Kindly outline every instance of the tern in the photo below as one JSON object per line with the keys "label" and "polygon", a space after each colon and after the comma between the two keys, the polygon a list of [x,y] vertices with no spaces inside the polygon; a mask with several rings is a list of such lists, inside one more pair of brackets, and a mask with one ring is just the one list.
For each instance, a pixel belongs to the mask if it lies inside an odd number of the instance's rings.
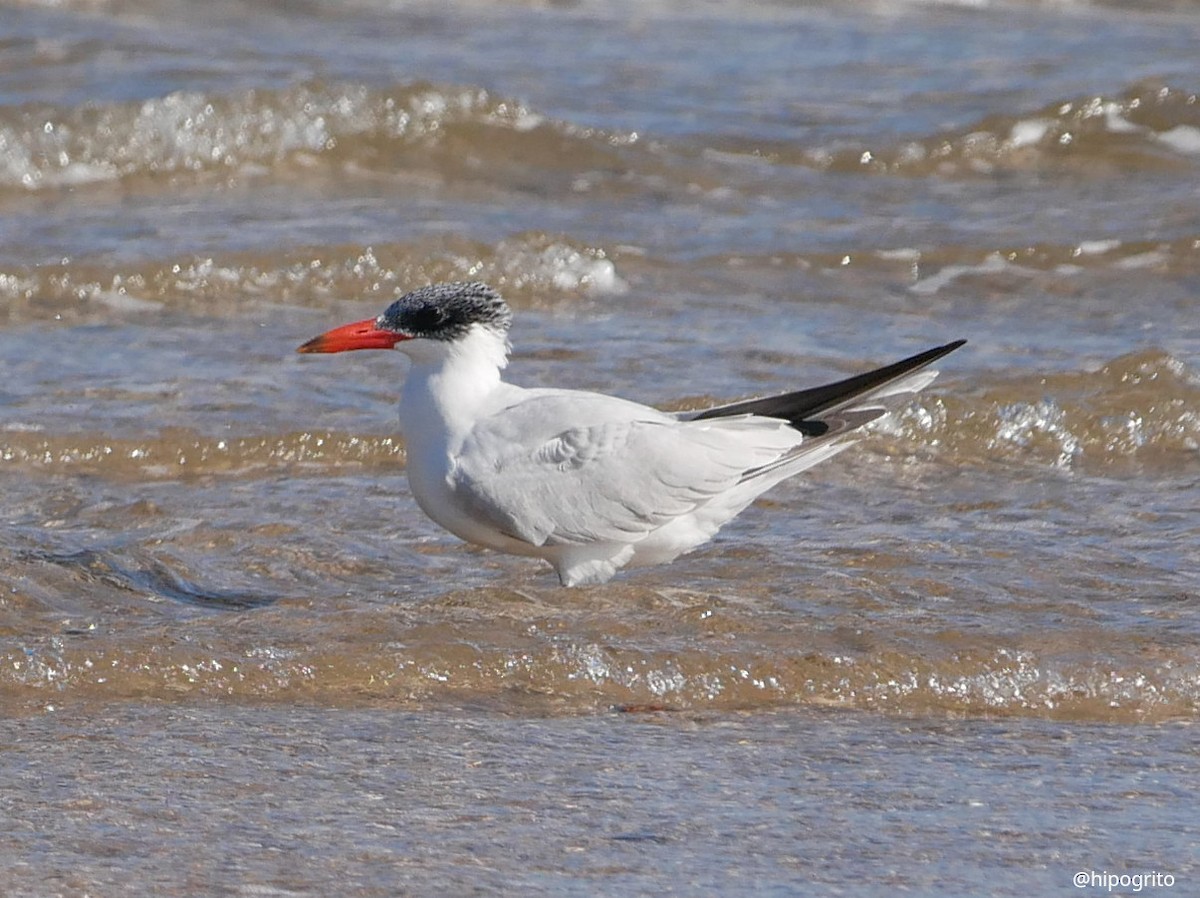
{"label": "tern", "polygon": [[401,296],[379,316],[335,328],[299,346],[300,353],[328,353],[367,349],[398,349],[412,361],[400,394],[400,419],[410,491],[425,515],[463,540],[502,552],[540,558],[552,564],[563,586],[603,583],[624,567],[665,563],[703,544],[766,490],[849,447],[863,426],[887,413],[880,399],[911,394],[928,385],[938,373],[926,367],[964,344],[964,339],[942,345],[887,366],[828,385],[692,411],[668,412],[600,393],[554,388],[525,388],[502,381],[501,371],[507,366],[512,313],[500,294],[484,283],[438,283]]}

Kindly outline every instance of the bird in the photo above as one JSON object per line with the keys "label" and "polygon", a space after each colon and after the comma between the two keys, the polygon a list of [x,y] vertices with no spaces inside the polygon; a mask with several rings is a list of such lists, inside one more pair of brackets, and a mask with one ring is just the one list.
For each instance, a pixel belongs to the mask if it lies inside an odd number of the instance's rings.
{"label": "bird", "polygon": [[950,342],[878,369],[822,386],[695,410],[669,412],[603,393],[548,387],[522,387],[501,379],[509,358],[512,311],[496,289],[478,281],[423,286],[398,298],[379,316],[334,328],[298,346],[300,354],[395,348],[408,356],[411,365],[400,389],[400,426],[406,449],[406,469],[411,495],[429,518],[461,539],[499,552],[540,558],[552,565],[563,587],[605,583],[623,568],[667,563],[709,541],[719,529],[770,488],[853,445],[865,425],[887,413],[879,399],[912,394],[928,385],[938,373],[926,367],[964,344],[965,340]]}

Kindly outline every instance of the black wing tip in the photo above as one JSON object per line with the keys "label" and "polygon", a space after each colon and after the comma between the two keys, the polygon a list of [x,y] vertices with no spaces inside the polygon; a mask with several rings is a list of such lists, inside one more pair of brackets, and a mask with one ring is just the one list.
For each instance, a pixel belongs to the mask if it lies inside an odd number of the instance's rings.
{"label": "black wing tip", "polygon": [[[936,346],[887,366],[868,372],[860,377],[864,379],[877,375],[884,375],[882,382],[893,379],[927,366],[965,345],[968,341],[964,339],[958,339],[940,346]],[[850,378],[840,383],[849,384],[860,378]]]}
{"label": "black wing tip", "polygon": [[888,368],[896,368],[910,364],[914,365],[913,370],[945,356],[967,344],[968,339],[958,339],[940,346],[936,346],[901,361]]}
{"label": "black wing tip", "polygon": [[701,420],[740,414],[754,414],[782,419],[808,436],[821,436],[829,429],[819,420],[822,414],[842,407],[857,396],[871,391],[929,365],[966,344],[967,339],[959,339],[924,351],[886,366],[819,387],[724,405],[689,414],[685,420]]}
{"label": "black wing tip", "polygon": [[960,338],[945,344],[938,349],[936,358],[941,358],[967,345],[968,341],[966,338]]}

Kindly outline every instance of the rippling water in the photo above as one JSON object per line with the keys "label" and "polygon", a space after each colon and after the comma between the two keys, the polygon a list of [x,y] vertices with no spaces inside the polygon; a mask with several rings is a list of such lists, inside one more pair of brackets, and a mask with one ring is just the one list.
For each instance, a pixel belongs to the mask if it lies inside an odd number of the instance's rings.
{"label": "rippling water", "polygon": [[[428,735],[460,719],[510,740],[548,716],[594,740],[611,708],[699,716],[701,730],[737,717],[739,740],[784,713],[803,730],[821,707],[867,712],[836,719],[842,752],[857,758],[854,727],[901,731],[911,721],[1003,720],[1030,739],[1140,740],[1138,755],[1116,754],[1117,776],[1177,767],[1200,704],[1200,360],[1200,66],[1200,8],[1182,1],[1131,9],[1101,4],[599,5],[181,2],[0,3],[0,707],[35,741],[75,737],[84,708],[164,727],[195,713],[197,738],[235,758],[247,743],[249,710],[282,733],[292,715],[398,714]],[[404,364],[389,354],[302,359],[293,347],[335,323],[373,314],[414,285],[460,278],[489,280],[516,308],[514,380],[604,390],[670,408],[806,386],[964,336],[971,345],[943,362],[940,380],[848,454],[773,491],[697,554],[599,587],[561,591],[547,568],[463,546],[422,517],[407,491],[394,407]],[[1158,854],[1138,861],[1195,877],[1195,828],[1173,817]],[[55,876],[104,846],[101,820],[79,845],[44,856]],[[1046,878],[1013,877],[1003,888],[1064,886],[1072,870],[1039,856]],[[191,894],[165,858],[153,876],[163,894]],[[996,750],[997,768],[1020,777],[1020,737]],[[373,735],[338,748],[368,766]],[[539,886],[592,893],[583,873]],[[895,777],[922,764],[919,746],[895,759]],[[1118,863],[1097,840],[1082,868]],[[26,800],[43,817],[63,810],[36,790]],[[279,784],[289,802],[303,800],[306,779]],[[803,881],[770,866],[758,885]],[[0,857],[22,858],[29,841],[0,844]],[[869,842],[871,813],[853,821]],[[968,735],[945,751],[974,752]],[[657,892],[673,878],[634,883]]]}

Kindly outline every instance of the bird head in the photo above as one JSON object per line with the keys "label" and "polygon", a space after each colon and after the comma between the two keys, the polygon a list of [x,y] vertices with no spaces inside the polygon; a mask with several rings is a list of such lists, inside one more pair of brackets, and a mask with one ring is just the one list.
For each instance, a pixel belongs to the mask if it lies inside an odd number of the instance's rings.
{"label": "bird head", "polygon": [[503,341],[511,323],[511,311],[498,292],[482,282],[436,284],[415,290],[399,298],[377,317],[340,326],[310,340],[297,349],[302,353],[330,353],[364,349],[408,349],[403,344],[409,341],[436,341],[444,344],[459,341],[477,327],[492,331]]}

